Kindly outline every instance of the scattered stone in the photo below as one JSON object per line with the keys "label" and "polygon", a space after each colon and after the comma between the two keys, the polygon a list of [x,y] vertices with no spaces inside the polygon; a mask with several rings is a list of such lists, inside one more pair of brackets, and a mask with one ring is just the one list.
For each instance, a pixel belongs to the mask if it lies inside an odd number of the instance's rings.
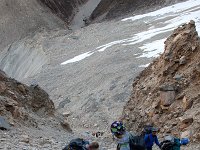
{"label": "scattered stone", "polygon": [[84,125],[85,128],[89,128],[89,125],[87,124]]}
{"label": "scattered stone", "polygon": [[151,118],[153,119],[151,119],[153,123],[155,123],[159,121],[159,116],[160,115],[156,114]]}
{"label": "scattered stone", "polygon": [[187,96],[184,96],[183,101],[183,107],[184,111],[185,111],[191,108],[193,104],[193,100],[189,100],[185,97]]}
{"label": "scattered stone", "polygon": [[161,91],[160,93],[161,105],[166,106],[170,106],[175,100],[175,91],[169,91],[165,92]]}
{"label": "scattered stone", "polygon": [[71,36],[69,37],[75,40],[78,40],[80,38],[77,36]]}
{"label": "scattered stone", "polygon": [[9,90],[6,92],[11,95],[15,95],[15,93]]}
{"label": "scattered stone", "polygon": [[168,111],[170,107],[166,106],[160,105],[161,109],[164,110]]}
{"label": "scattered stone", "polygon": [[197,47],[196,46],[192,46],[192,51],[195,51]]}
{"label": "scattered stone", "polygon": [[200,73],[200,64],[199,62],[196,66],[196,71]]}
{"label": "scattered stone", "polygon": [[12,126],[16,125],[15,124],[13,118],[12,117],[8,119],[9,124]]}
{"label": "scattered stone", "polygon": [[8,122],[1,116],[0,117],[0,130],[10,130],[10,126]]}
{"label": "scattered stone", "polygon": [[94,124],[94,127],[98,127],[98,124]]}
{"label": "scattered stone", "polygon": [[70,125],[66,119],[64,119],[61,123],[60,121],[61,126],[65,129],[70,132],[72,132],[72,130],[70,126]]}
{"label": "scattered stone", "polygon": [[190,138],[192,136],[192,132],[189,130],[187,130],[181,133],[181,138],[187,138],[185,137]]}
{"label": "scattered stone", "polygon": [[6,90],[6,86],[4,82],[0,81],[0,93],[2,93]]}
{"label": "scattered stone", "polygon": [[71,114],[71,112],[69,111],[67,111],[62,114],[64,117],[69,117]]}
{"label": "scattered stone", "polygon": [[20,91],[21,92],[24,94],[26,93],[26,91],[25,87],[21,84],[17,86],[19,87],[18,88]]}
{"label": "scattered stone", "polygon": [[184,56],[182,56],[179,61],[179,64],[182,65],[186,64],[186,57]]}
{"label": "scattered stone", "polygon": [[182,79],[182,75],[176,74],[173,78],[178,81],[180,81]]}
{"label": "scattered stone", "polygon": [[159,87],[160,91],[175,91],[175,87],[172,85],[162,85]]}
{"label": "scattered stone", "polygon": [[179,127],[179,128],[181,131],[188,127],[188,125],[186,124],[181,124]]}
{"label": "scattered stone", "polygon": [[192,124],[193,122],[193,118],[192,117],[182,118],[181,117],[179,118],[182,123],[187,124]]}
{"label": "scattered stone", "polygon": [[30,142],[29,136],[27,135],[22,135],[22,137],[21,142],[28,143]]}
{"label": "scattered stone", "polygon": [[15,119],[21,116],[21,113],[18,106],[14,106],[13,109],[12,113],[11,111],[13,118],[15,118]]}
{"label": "scattered stone", "polygon": [[200,132],[199,132],[195,134],[194,136],[199,142],[200,140]]}

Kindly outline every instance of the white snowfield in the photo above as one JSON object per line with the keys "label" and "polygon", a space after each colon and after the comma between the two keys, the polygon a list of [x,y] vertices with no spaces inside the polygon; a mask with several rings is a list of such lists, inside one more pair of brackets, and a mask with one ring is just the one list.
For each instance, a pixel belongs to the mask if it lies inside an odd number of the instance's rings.
{"label": "white snowfield", "polygon": [[[144,45],[139,47],[142,50],[143,54],[138,54],[141,55],[137,57],[146,57],[148,58],[153,57],[157,57],[161,53],[164,51],[164,41],[166,40],[167,36],[165,38],[153,41],[150,44],[147,40],[151,39],[155,37],[163,34],[173,30],[184,23],[188,22],[193,19],[196,23],[196,28],[199,34],[200,32],[200,0],[190,0],[185,2],[184,2],[160,9],[156,11],[141,15],[138,15],[131,17],[123,19],[122,20],[124,23],[134,21],[141,20],[145,23],[147,24],[151,24],[156,21],[159,22],[160,20],[160,26],[162,27],[157,27],[157,28],[153,25],[146,31],[140,32],[130,36],[132,36],[132,37],[124,39],[117,40],[98,47],[95,50],[84,53],[77,56],[73,58],[62,63],[61,64],[61,65],[65,65],[71,63],[77,62],[89,57],[98,52],[103,52],[110,47],[117,45],[124,46],[124,47],[132,45],[134,48],[137,44],[141,44]],[[161,19],[167,21],[162,22]],[[170,19],[166,20],[168,19],[166,18],[172,18]]]}

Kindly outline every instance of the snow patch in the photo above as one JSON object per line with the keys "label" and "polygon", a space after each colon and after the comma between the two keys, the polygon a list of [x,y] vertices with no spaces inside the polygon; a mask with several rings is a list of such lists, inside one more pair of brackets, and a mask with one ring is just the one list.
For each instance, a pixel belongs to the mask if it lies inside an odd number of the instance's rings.
{"label": "snow patch", "polygon": [[183,11],[184,10],[191,9],[189,8],[195,7],[199,5],[199,0],[190,0],[188,1],[176,4],[171,6],[165,7],[156,11],[145,14],[135,16],[126,18],[124,19],[122,19],[122,21],[126,21],[129,20],[133,21],[147,17],[151,17],[160,16],[172,13],[178,13]]}
{"label": "snow patch", "polygon": [[144,68],[148,67],[150,64],[151,63],[147,63],[149,64],[141,65],[138,67]]}
{"label": "snow patch", "polygon": [[65,65],[71,63],[77,62],[82,60],[92,55],[93,54],[95,53],[90,51],[85,53],[84,53],[80,55],[76,56],[73,58],[62,63],[61,64],[61,65]]}
{"label": "snow patch", "polygon": [[[199,0],[191,0],[184,2],[180,3],[167,7],[161,9],[156,11],[145,14],[127,18],[123,19],[122,21],[132,20],[132,21],[140,19],[147,17],[155,17],[150,20],[152,22],[156,20],[164,19],[168,17],[175,17],[162,23],[163,27],[156,28],[155,26],[152,26],[146,31],[141,32],[133,35],[132,37],[124,39],[114,41],[104,45],[98,47],[93,51],[91,51],[84,53],[62,63],[60,64],[63,65],[80,61],[92,55],[97,52],[104,52],[106,49],[115,45],[120,45],[124,46],[129,45],[133,45],[144,42],[152,38],[161,34],[166,33],[173,30],[179,26],[193,19],[196,23],[196,28],[198,33],[200,33],[200,5]],[[139,47],[142,50],[144,50],[144,53],[138,57],[136,58],[143,57],[147,57],[147,58],[160,56],[158,55],[163,52],[164,48],[164,43],[165,39],[160,39],[162,40],[157,40],[153,42],[143,44],[143,46]]]}
{"label": "snow patch", "polygon": [[138,47],[143,50],[144,50],[144,53],[140,56],[137,58],[145,57],[149,58],[151,57],[155,57],[159,56],[159,54],[163,53],[164,49],[164,41],[167,39],[163,39],[161,40],[157,40],[153,42],[142,45],[144,46]]}

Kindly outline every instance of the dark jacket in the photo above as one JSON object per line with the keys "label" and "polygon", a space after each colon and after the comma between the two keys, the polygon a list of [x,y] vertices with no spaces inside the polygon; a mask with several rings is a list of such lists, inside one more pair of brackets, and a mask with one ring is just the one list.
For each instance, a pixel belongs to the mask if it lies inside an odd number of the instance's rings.
{"label": "dark jacket", "polygon": [[146,147],[150,148],[151,147],[154,145],[155,142],[157,146],[158,145],[160,148],[160,144],[158,140],[157,136],[153,136],[152,133],[150,134],[146,134],[144,138],[145,143]]}
{"label": "dark jacket", "polygon": [[74,139],[70,141],[69,145],[68,145],[62,150],[87,150],[86,145],[89,145],[89,141],[84,140],[79,138],[75,139]]}

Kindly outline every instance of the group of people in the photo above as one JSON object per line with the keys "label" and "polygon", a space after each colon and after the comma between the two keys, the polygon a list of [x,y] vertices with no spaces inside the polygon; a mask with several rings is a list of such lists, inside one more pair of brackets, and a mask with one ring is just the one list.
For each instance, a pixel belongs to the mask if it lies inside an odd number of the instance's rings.
{"label": "group of people", "polygon": [[[154,143],[162,150],[180,150],[181,145],[185,145],[189,143],[189,139],[185,138],[181,139],[173,137],[169,135],[165,137],[164,141],[160,143],[156,134],[157,134],[158,129],[153,127],[149,126],[144,130],[143,134],[139,135],[134,135],[127,131],[123,123],[119,121],[116,121],[111,124],[111,132],[113,136],[113,138],[117,143],[117,150],[152,150]],[[100,145],[96,142],[91,142],[78,138],[71,141],[70,142],[63,150],[98,150]]]}

